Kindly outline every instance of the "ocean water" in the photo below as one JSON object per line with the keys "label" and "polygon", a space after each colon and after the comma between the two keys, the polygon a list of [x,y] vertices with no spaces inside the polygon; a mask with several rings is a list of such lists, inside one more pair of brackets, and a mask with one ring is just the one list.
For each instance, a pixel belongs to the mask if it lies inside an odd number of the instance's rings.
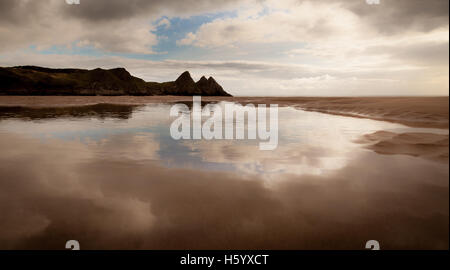
{"label": "ocean water", "polygon": [[0,249],[64,249],[65,241],[73,239],[78,240],[83,249],[254,249],[363,249],[367,240],[378,240],[382,248],[448,249],[449,195],[448,181],[449,165],[407,155],[379,155],[356,141],[364,135],[382,130],[396,132],[424,132],[448,134],[448,130],[415,128],[388,122],[303,111],[289,106],[278,108],[278,146],[272,151],[259,150],[260,140],[175,140],[170,135],[170,125],[175,118],[170,116],[171,103],[146,105],[111,105],[105,104],[76,107],[35,108],[17,107],[0,107]]}

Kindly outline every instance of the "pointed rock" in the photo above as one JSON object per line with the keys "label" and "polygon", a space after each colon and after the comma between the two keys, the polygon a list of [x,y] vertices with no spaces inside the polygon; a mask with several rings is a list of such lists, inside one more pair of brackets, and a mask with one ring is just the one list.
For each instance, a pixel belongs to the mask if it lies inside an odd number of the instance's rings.
{"label": "pointed rock", "polygon": [[191,76],[189,72],[187,71],[183,72],[176,80],[176,82],[185,83],[189,83],[194,82],[194,81]]}
{"label": "pointed rock", "polygon": [[231,95],[224,91],[222,87],[213,79],[215,78],[210,77],[207,80],[204,76],[196,83],[201,92],[201,94],[205,96],[231,96]]}
{"label": "pointed rock", "polygon": [[208,80],[207,80],[205,76],[202,76],[198,82],[197,83],[197,84],[202,83],[207,83]]}
{"label": "pointed rock", "polygon": [[204,92],[209,88],[209,84],[208,81],[205,76],[202,76],[200,80],[196,82],[197,87],[201,90],[202,96]]}
{"label": "pointed rock", "polygon": [[188,71],[185,71],[179,76],[175,82],[177,88],[177,92],[189,95],[199,95],[201,94],[201,90],[199,89]]}

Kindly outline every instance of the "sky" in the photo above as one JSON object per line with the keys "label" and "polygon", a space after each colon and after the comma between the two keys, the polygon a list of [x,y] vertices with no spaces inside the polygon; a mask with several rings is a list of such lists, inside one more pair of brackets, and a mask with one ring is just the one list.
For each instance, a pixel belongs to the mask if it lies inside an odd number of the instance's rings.
{"label": "sky", "polygon": [[231,94],[237,96],[338,96],[449,95],[449,0],[246,0],[80,0],[80,4],[67,4],[66,0],[0,0],[0,66],[35,65],[50,67],[107,68],[124,67],[133,75],[148,81],[172,81],[187,69],[197,81],[202,75],[212,76]]}

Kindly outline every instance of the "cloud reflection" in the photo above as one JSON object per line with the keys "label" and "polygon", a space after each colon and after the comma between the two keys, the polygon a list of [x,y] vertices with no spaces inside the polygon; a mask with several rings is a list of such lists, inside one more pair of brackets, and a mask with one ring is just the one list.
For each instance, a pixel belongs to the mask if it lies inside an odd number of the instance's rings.
{"label": "cloud reflection", "polygon": [[[417,248],[448,249],[448,166],[404,156],[381,156],[367,151],[351,164],[335,172],[319,176],[309,175],[279,174],[280,181],[268,187],[261,178],[226,172],[206,172],[199,170],[163,168],[156,161],[137,162],[130,157],[112,155],[98,156],[96,145],[55,139],[44,143],[38,139],[1,134],[0,173],[0,248],[62,249],[67,239],[78,239],[84,249],[226,249],[230,248],[305,249],[361,248],[368,239],[378,239],[383,248]],[[138,151],[142,144],[122,144],[129,151]],[[121,140],[111,139],[120,145]]]}

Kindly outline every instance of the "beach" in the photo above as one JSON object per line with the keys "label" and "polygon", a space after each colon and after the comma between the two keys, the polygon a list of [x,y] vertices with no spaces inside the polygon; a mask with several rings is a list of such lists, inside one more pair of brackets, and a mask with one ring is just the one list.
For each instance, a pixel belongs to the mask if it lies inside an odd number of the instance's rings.
{"label": "beach", "polygon": [[343,98],[201,97],[204,103],[225,101],[243,104],[279,104],[279,143],[275,151],[260,151],[255,140],[173,140],[168,134],[170,121],[169,110],[173,103],[191,103],[193,97],[103,97],[25,97],[1,96],[0,101],[0,207],[0,249],[62,249],[67,240],[76,238],[84,249],[363,249],[367,240],[378,240],[382,249],[448,249],[449,176],[448,155],[448,97]]}

